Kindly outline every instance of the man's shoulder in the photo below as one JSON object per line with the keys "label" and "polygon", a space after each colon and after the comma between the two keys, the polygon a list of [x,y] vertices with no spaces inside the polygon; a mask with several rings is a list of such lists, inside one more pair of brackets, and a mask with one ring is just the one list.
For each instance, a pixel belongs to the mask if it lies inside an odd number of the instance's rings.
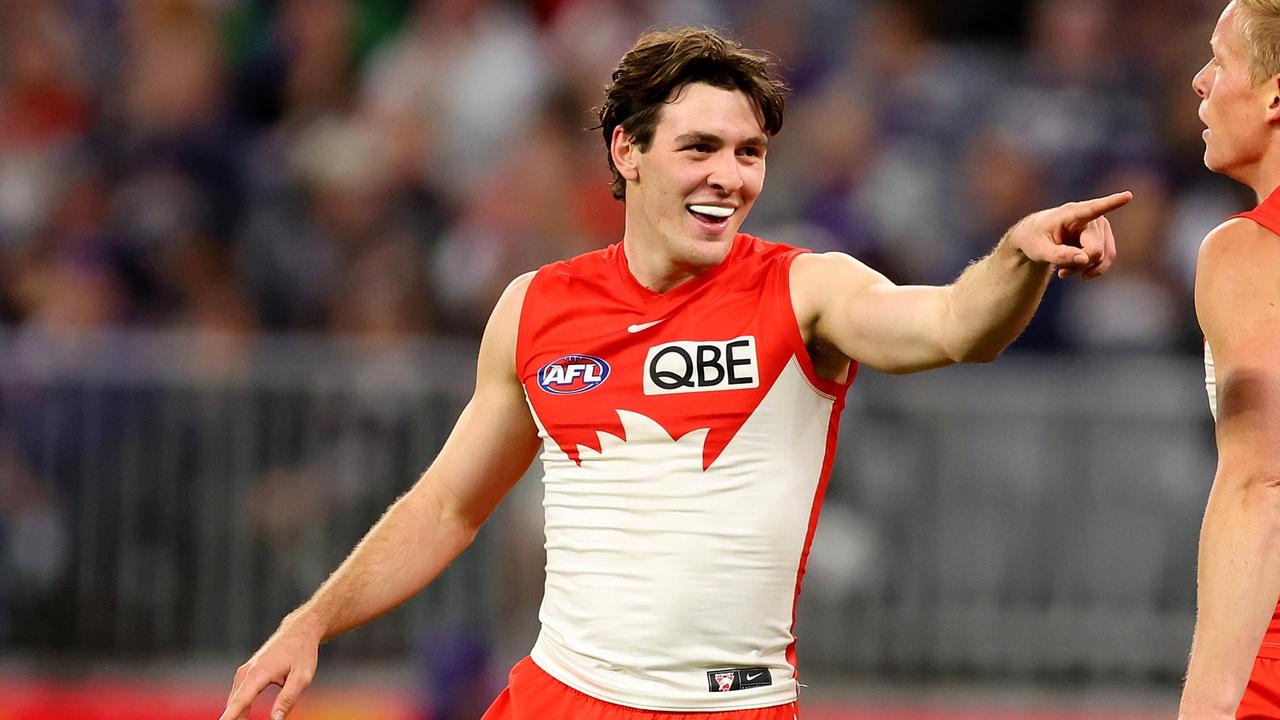
{"label": "man's shoulder", "polygon": [[720,272],[720,277],[729,279],[731,283],[744,284],[757,286],[763,279],[782,271],[791,272],[797,258],[812,255],[810,250],[784,243],[771,241],[741,232],[735,238],[734,246],[723,262],[730,268],[729,272]]}
{"label": "man's shoulder", "polygon": [[735,255],[741,255],[762,257],[767,259],[784,257],[791,254],[811,252],[806,248],[781,242],[771,241],[743,232],[739,232],[735,242]]}
{"label": "man's shoulder", "polygon": [[1199,251],[1198,265],[1201,272],[1210,271],[1220,267],[1228,268],[1254,266],[1258,269],[1265,269],[1280,272],[1280,265],[1275,264],[1280,258],[1280,236],[1265,226],[1247,217],[1237,216],[1222,223],[1205,236]]}
{"label": "man's shoulder", "polygon": [[879,275],[863,263],[847,253],[838,251],[818,252],[804,251],[796,257],[791,270],[793,281],[814,280],[823,284],[835,277],[852,277],[870,274]]}
{"label": "man's shoulder", "polygon": [[1201,245],[1197,260],[1195,291],[1197,314],[1207,335],[1212,338],[1214,330],[1226,322],[1252,317],[1255,310],[1274,306],[1280,298],[1280,235],[1246,218],[1233,218],[1220,225],[1208,234]]}
{"label": "man's shoulder", "polygon": [[521,317],[529,321],[540,318],[553,320],[570,307],[579,312],[590,306],[625,295],[625,286],[617,266],[620,246],[613,245],[549,263],[526,275],[525,296],[531,299]]}
{"label": "man's shoulder", "polygon": [[542,279],[549,278],[558,278],[565,279],[600,274],[615,261],[614,253],[618,251],[617,244],[594,250],[585,252],[572,257],[551,262],[544,265],[529,275]]}

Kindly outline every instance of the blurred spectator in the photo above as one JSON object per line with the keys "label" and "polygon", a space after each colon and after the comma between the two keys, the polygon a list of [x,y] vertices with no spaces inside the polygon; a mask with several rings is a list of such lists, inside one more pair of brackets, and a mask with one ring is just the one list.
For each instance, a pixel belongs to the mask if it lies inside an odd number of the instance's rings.
{"label": "blurred spectator", "polygon": [[106,189],[100,172],[93,168],[81,168],[77,174],[67,173],[62,177],[59,192],[49,198],[49,210],[39,230],[29,235],[27,243],[12,257],[10,290],[19,318],[29,328],[67,344],[74,344],[82,334],[125,321],[127,314],[127,294],[123,286],[118,259],[107,229]]}
{"label": "blurred spectator", "polygon": [[[954,165],[968,136],[979,128],[956,119],[977,117],[992,84],[987,60],[959,48],[944,46],[933,35],[922,8],[913,3],[876,2],[852,22],[855,42],[848,43],[830,82],[843,85],[848,109],[831,108],[821,114],[825,119],[837,112],[871,114],[866,154],[852,170],[860,176],[858,191],[849,197],[849,211],[866,226],[885,262],[881,265],[874,254],[866,259],[900,282],[945,282],[954,278],[956,243],[954,213]],[[823,134],[811,152],[823,156],[833,138]],[[804,135],[806,142],[814,142],[814,136]]]}
{"label": "blurred spectator", "polygon": [[25,242],[45,221],[70,164],[72,150],[91,124],[90,105],[75,53],[76,38],[67,18],[53,2],[7,4],[0,12],[0,253],[9,251]]}
{"label": "blurred spectator", "polygon": [[227,275],[227,247],[241,209],[243,190],[241,159],[243,146],[238,129],[225,109],[225,71],[218,34],[218,16],[194,3],[168,1],[131,3],[123,19],[123,56],[116,92],[105,106],[112,135],[104,139],[111,181],[110,220],[130,295],[134,298],[133,318],[138,322],[161,325],[192,325],[243,333],[253,326],[237,282]]}
{"label": "blurred spectator", "polygon": [[1152,109],[1135,66],[1120,63],[1120,41],[1114,4],[1105,0],[1038,0],[1033,7],[1025,56],[1017,67],[1018,80],[995,100],[987,121],[1025,140],[1044,167],[1054,168],[1047,178],[1050,202],[1059,202],[1095,191],[1097,178],[1115,161],[1148,158],[1154,151],[1154,128]]}
{"label": "blurred spectator", "polygon": [[11,448],[0,448],[0,576],[6,579],[0,589],[0,648],[11,643],[48,649],[63,642],[70,631],[66,623],[58,620],[64,609],[58,606],[68,578],[71,550],[70,536],[49,488]]}
{"label": "blurred spectator", "polygon": [[[985,254],[1006,230],[1026,215],[1049,204],[1046,179],[1048,172],[1025,140],[997,128],[989,128],[969,141],[960,167],[959,186],[963,188],[959,207],[964,208],[964,217],[957,220],[962,232],[955,253],[948,258],[949,274],[958,275],[969,258]],[[1061,325],[1062,283],[1051,280],[1039,309],[1014,346],[1015,350],[1060,351],[1066,347]]]}
{"label": "blurred spectator", "polygon": [[548,84],[547,65],[533,20],[515,4],[485,0],[430,0],[420,3],[401,34],[375,53],[365,71],[366,104],[376,113],[406,116],[416,122],[426,137],[420,148],[428,155],[424,168],[431,185],[444,189],[449,198],[460,203],[492,189],[480,181],[507,152],[525,143],[524,134],[530,113]]}
{"label": "blurred spectator", "polygon": [[458,329],[478,335],[503,288],[513,277],[560,258],[568,257],[621,239],[621,204],[612,199],[607,183],[595,181],[594,160],[588,160],[576,140],[581,132],[575,121],[578,115],[566,103],[567,95],[553,95],[542,109],[531,110],[522,133],[523,138],[483,180],[483,187],[502,190],[478,193],[464,206],[459,222],[444,235],[431,261],[432,278],[446,304],[460,313]]}
{"label": "blurred spectator", "polygon": [[327,322],[325,309],[346,265],[377,239],[388,211],[387,182],[383,160],[385,147],[370,129],[350,119],[334,117],[319,121],[285,139],[284,155],[276,160],[286,173],[279,184],[261,183],[250,200],[248,220],[241,237],[238,261],[267,327],[275,329],[302,328],[319,331]]}
{"label": "blurred spectator", "polygon": [[771,157],[771,194],[764,194],[751,222],[769,226],[760,235],[818,251],[837,250],[847,252],[892,277],[903,275],[879,244],[879,237],[860,195],[865,190],[875,153],[874,116],[869,106],[858,102],[858,89],[839,75],[818,88],[808,102],[793,109],[788,119],[790,135],[777,138]]}
{"label": "blurred spectator", "polygon": [[427,702],[419,716],[423,720],[468,720],[482,716],[489,705],[489,697],[501,692],[502,684],[493,679],[491,652],[484,639],[485,633],[474,628],[460,627],[451,624],[423,641],[419,649],[422,683],[428,690]]}

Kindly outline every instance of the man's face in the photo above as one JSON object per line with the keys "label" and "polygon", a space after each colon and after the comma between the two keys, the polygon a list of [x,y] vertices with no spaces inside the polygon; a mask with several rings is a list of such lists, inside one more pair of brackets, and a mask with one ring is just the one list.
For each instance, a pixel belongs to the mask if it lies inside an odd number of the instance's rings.
{"label": "man's face", "polygon": [[1254,163],[1260,160],[1265,147],[1268,124],[1266,112],[1276,94],[1270,83],[1254,84],[1250,78],[1249,57],[1238,27],[1240,11],[1235,2],[1230,2],[1222,14],[1210,39],[1214,57],[1194,76],[1193,87],[1202,100],[1198,114],[1208,128],[1202,133],[1206,144],[1205,163],[1209,169],[1240,179]]}
{"label": "man's face", "polygon": [[751,100],[742,92],[696,83],[683,87],[661,108],[651,145],[645,153],[629,145],[619,169],[627,179],[628,232],[640,242],[665,252],[670,260],[681,266],[708,267],[722,262],[732,244],[732,240],[763,187],[767,139]]}

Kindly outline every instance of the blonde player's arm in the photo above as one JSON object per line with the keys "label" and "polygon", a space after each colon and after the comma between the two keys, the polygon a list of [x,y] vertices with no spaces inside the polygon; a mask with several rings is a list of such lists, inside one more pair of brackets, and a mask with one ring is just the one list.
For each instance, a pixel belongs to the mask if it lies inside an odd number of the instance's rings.
{"label": "blonde player's arm", "polygon": [[802,329],[860,363],[886,372],[906,373],[958,363],[991,361],[1012,342],[1028,323],[1040,301],[1054,266],[1062,277],[1079,272],[1087,280],[1107,271],[1115,256],[1115,242],[1104,214],[1127,203],[1133,196],[1126,191],[1103,198],[1064,205],[1029,215],[1010,229],[988,256],[969,266],[953,284],[945,286],[899,286],[846,254],[836,253],[797,256],[792,267],[792,298]]}
{"label": "blonde player's arm", "polygon": [[475,392],[436,459],[411,489],[393,504],[340,566],[305,604],[286,617],[258,652],[238,669],[222,720],[247,717],[251,702],[270,684],[283,686],[272,709],[272,720],[283,719],[314,676],[319,644],[396,608],[432,581],[473,539],[481,525],[527,469],[540,442],[515,371],[515,349],[518,318],[530,277],[526,274],[512,283],[499,301],[486,328],[479,353]]}
{"label": "blonde player's arm", "polygon": [[1248,220],[1232,220],[1211,233],[1200,248],[1195,294],[1198,318],[1213,354],[1218,388],[1217,438],[1218,465],[1202,524],[1198,561],[1197,618],[1190,662],[1179,714],[1184,720],[1234,718],[1262,639],[1280,595],[1280,436],[1280,272],[1280,238]]}

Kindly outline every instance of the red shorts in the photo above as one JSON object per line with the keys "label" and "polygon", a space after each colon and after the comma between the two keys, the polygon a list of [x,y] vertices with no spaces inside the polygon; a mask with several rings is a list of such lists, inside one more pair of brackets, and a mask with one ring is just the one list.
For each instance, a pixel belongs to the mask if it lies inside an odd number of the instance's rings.
{"label": "red shorts", "polygon": [[1237,720],[1273,720],[1280,719],[1280,660],[1264,657],[1257,657],[1247,687],[1237,712]]}
{"label": "red shorts", "polygon": [[634,709],[598,700],[575,690],[554,679],[527,657],[514,666],[509,676],[509,685],[487,711],[481,720],[798,720],[797,702],[766,708],[716,712],[665,712]]}

